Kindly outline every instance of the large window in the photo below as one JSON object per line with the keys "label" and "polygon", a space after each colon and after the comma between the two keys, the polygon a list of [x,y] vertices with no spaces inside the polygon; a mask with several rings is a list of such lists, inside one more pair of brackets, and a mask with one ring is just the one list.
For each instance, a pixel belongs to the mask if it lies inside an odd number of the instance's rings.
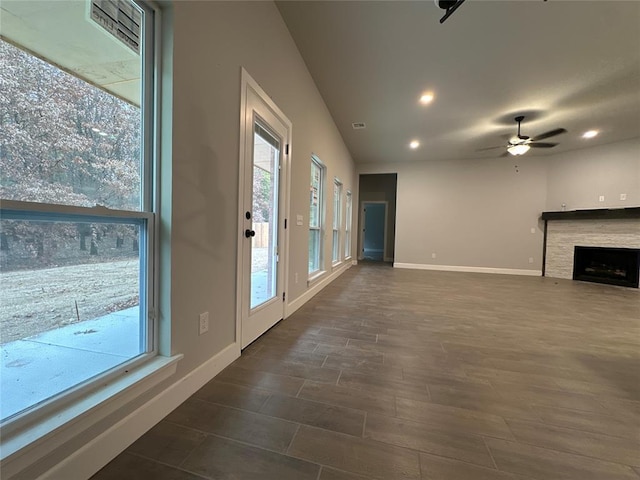
{"label": "large window", "polygon": [[[12,13],[3,20],[3,34],[11,43],[0,39],[0,279],[1,421],[4,426],[42,405],[64,401],[70,391],[88,391],[98,379],[124,371],[154,355],[155,305],[154,267],[155,263],[154,116],[153,11],[130,1],[121,1],[102,11],[100,2],[10,2],[5,6]],[[30,25],[45,16],[56,20],[33,30]],[[65,36],[59,31],[64,23]]]}
{"label": "large window", "polygon": [[323,220],[324,172],[324,167],[316,157],[312,157],[311,166],[310,191],[309,237],[309,275],[312,276],[322,271],[322,242]]}
{"label": "large window", "polygon": [[339,263],[341,259],[340,255],[341,253],[340,246],[340,235],[342,212],[342,183],[336,178],[334,180],[333,203],[333,229],[332,262],[334,264]]}
{"label": "large window", "polygon": [[345,225],[345,259],[351,258],[352,227],[352,195],[351,191],[346,191],[346,202]]}

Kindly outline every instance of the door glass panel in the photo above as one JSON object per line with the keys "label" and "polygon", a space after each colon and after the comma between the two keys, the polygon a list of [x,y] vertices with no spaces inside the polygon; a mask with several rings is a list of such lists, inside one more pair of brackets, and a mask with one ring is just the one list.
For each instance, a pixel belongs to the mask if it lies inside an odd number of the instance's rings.
{"label": "door glass panel", "polygon": [[252,239],[251,252],[251,298],[250,309],[254,308],[277,296],[277,268],[278,254],[277,250],[278,220],[278,171],[280,152],[280,142],[257,122],[254,129],[253,172],[252,230],[256,233]]}

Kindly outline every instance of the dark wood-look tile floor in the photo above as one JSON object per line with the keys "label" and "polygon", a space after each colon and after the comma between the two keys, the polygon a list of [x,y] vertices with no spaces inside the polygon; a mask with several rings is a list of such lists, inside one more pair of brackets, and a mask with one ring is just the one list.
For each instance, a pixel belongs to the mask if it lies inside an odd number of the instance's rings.
{"label": "dark wood-look tile floor", "polygon": [[288,319],[281,322],[244,351],[242,356],[93,477],[97,480],[148,479],[306,480],[408,479],[437,480],[605,480],[640,479],[640,290],[545,278],[402,270],[380,265],[360,265],[349,270]]}

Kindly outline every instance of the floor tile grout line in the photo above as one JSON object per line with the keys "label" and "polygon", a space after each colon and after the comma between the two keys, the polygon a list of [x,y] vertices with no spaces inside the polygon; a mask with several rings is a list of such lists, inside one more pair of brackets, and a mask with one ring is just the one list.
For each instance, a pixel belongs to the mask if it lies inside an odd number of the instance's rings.
{"label": "floor tile grout line", "polygon": [[308,380],[306,379],[305,378],[302,384],[296,393],[295,397],[293,398],[300,398],[299,395],[302,390],[306,384]]}
{"label": "floor tile grout line", "polygon": [[301,427],[301,425],[299,422],[298,425],[287,447],[284,453],[285,455],[289,455],[289,451],[299,431]]}
{"label": "floor tile grout line", "polygon": [[[634,435],[633,438],[594,431],[590,430],[586,430],[577,426],[569,426],[550,422],[540,418],[536,421],[523,418],[521,419],[513,417],[503,417],[508,426],[509,420],[533,424],[538,424],[545,426],[584,433],[596,435],[613,439],[628,440],[632,440],[637,439],[637,435]],[[591,413],[589,412],[576,411],[583,413]]]}
{"label": "floor tile grout line", "polygon": [[558,448],[554,448],[518,439],[512,440],[493,437],[489,437],[491,438],[499,440],[528,446],[554,452],[591,459],[596,461],[615,464],[633,469],[633,466],[618,460],[613,460],[610,458],[599,457],[566,449]]}
{"label": "floor tile grout line", "polygon": [[[550,452],[558,453],[587,459],[608,464],[613,464],[624,467],[633,471],[633,466],[616,460],[602,458],[575,452],[576,451],[571,451],[553,448],[518,440],[510,440],[492,437],[491,439],[505,442],[515,444],[527,446],[536,448]],[[486,441],[485,436],[483,437]]]}
{"label": "floor tile grout line", "polygon": [[325,355],[325,357],[321,365],[320,366],[321,368],[324,367],[326,363],[329,356],[330,355]]}
{"label": "floor tile grout line", "polygon": [[363,421],[362,429],[362,433],[361,437],[364,438],[365,438],[366,424],[368,416],[368,412],[365,411]]}
{"label": "floor tile grout line", "polygon": [[[212,480],[212,477],[201,474],[187,469],[180,466],[173,465],[169,463],[140,454],[139,453],[130,451],[127,449],[120,454],[125,453],[141,458],[151,461],[160,465],[166,466],[183,472],[188,473],[204,480]],[[193,450],[198,447],[194,447],[194,448],[180,463],[181,466],[187,459],[191,454]],[[201,443],[204,442],[204,438]]]}
{"label": "floor tile grout line", "polygon": [[[297,424],[298,427],[302,425],[314,428],[333,433],[345,435],[356,438],[362,438],[355,435],[341,431],[331,429],[316,425],[273,415],[260,411],[247,410],[232,406],[204,400],[207,403],[234,410],[251,414],[259,415],[263,417],[284,422],[291,424]],[[275,451],[264,447],[239,440],[214,432],[204,430],[185,424],[170,420],[165,417],[162,421],[179,427],[208,435],[215,435],[250,445],[257,446],[266,450]],[[303,397],[292,397],[288,395],[282,395],[291,398],[298,398],[301,400],[326,406],[348,410],[353,413],[366,415],[368,413],[366,410],[360,409],[308,399]]]}
{"label": "floor tile grout line", "polygon": [[484,436],[483,435],[482,440],[484,445],[495,469],[495,470],[499,470],[496,463],[490,448],[489,447]]}
{"label": "floor tile grout line", "polygon": [[323,468],[324,467],[321,463],[319,466],[320,466],[316,479],[316,480],[320,480],[322,474]]}

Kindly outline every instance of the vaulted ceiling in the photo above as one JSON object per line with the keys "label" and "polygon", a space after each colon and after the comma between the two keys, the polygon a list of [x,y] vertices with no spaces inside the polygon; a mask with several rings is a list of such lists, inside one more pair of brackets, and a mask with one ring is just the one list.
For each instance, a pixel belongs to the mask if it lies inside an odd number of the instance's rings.
{"label": "vaulted ceiling", "polygon": [[[509,138],[516,133],[515,115],[525,115],[521,133],[532,136],[561,127],[569,132],[544,141],[560,143],[552,149],[531,149],[525,156],[546,155],[640,137],[640,1],[496,1],[468,0],[443,24],[438,23],[444,12],[431,0],[417,1],[283,1],[276,3],[356,163],[492,158],[503,154]],[[434,93],[434,100],[426,106],[418,102],[420,95],[428,90]],[[588,140],[581,137],[585,130],[599,130],[598,136]],[[353,130],[352,122],[365,122],[366,129]],[[413,151],[408,145],[415,138],[421,145]],[[477,150],[494,146],[503,146],[493,150]]]}

